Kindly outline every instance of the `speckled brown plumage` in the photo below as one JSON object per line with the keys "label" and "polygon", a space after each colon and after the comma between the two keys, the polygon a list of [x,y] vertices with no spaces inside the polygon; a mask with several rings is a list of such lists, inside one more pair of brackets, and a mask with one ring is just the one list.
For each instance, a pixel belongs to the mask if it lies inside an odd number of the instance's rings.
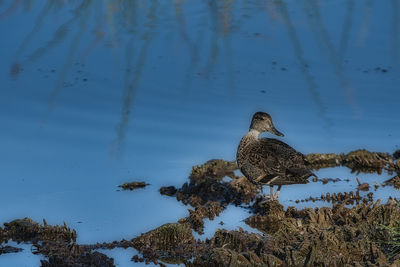
{"label": "speckled brown plumage", "polygon": [[237,151],[237,162],[240,169],[247,178],[254,183],[269,185],[282,185],[308,183],[307,178],[314,175],[305,165],[303,155],[285,143],[279,140],[270,138],[258,138],[258,135],[262,132],[268,131],[277,135],[282,136],[284,135],[276,130],[269,115],[262,112],[257,112],[253,117],[249,132],[242,138]]}

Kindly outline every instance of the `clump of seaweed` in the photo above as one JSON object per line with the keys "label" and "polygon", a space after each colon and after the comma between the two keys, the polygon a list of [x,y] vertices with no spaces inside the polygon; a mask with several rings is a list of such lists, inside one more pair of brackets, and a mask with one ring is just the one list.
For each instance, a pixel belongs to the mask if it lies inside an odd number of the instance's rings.
{"label": "clump of seaweed", "polygon": [[179,220],[180,223],[188,223],[191,227],[194,230],[199,233],[203,233],[204,226],[204,222],[203,219],[208,217],[211,221],[212,220],[217,216],[225,209],[226,205],[222,205],[217,201],[207,201],[204,205],[200,205],[196,206],[194,210],[192,209],[188,209],[189,213],[189,216],[185,218]]}
{"label": "clump of seaweed", "polygon": [[313,182],[322,182],[322,184],[326,184],[332,182],[330,183],[334,183],[342,181],[340,178],[330,178],[324,177],[326,178],[321,178],[313,177]]}
{"label": "clump of seaweed", "polygon": [[331,153],[324,154],[318,153],[314,153],[306,155],[306,161],[312,168],[317,170],[321,168],[334,167],[340,166],[342,161],[343,161],[344,155],[343,153],[339,154]]}
{"label": "clump of seaweed", "polygon": [[115,266],[113,259],[108,257],[104,254],[99,252],[93,252],[87,249],[85,246],[73,245],[69,247],[65,246],[58,246],[52,245],[52,247],[48,246],[45,248],[52,248],[48,255],[48,260],[41,260],[41,265],[42,267],[79,266],[90,266],[107,267],[111,267]]}
{"label": "clump of seaweed", "polygon": [[206,240],[206,242],[208,249],[205,253],[196,253],[192,266],[271,266],[283,266],[283,261],[269,253],[268,243],[269,245],[269,240],[259,235],[260,234],[249,233],[240,229],[237,231],[229,231],[222,229],[218,229],[211,240]]}
{"label": "clump of seaweed", "polygon": [[17,253],[22,251],[23,250],[22,248],[18,248],[6,245],[7,246],[0,246],[0,255],[2,254],[13,253]]}
{"label": "clump of seaweed", "polygon": [[31,242],[34,248],[33,253],[38,254],[42,254],[48,258],[45,260],[41,260],[41,266],[49,267],[64,266],[114,266],[113,259],[109,258],[104,254],[91,251],[97,247],[93,246],[81,245],[76,244],[76,231],[69,228],[65,224],[62,226],[52,226],[47,224],[44,219],[42,225],[27,218],[14,220],[8,223],[4,223],[4,228],[0,228],[0,244],[4,242],[8,242],[10,239],[19,243],[22,242]]}
{"label": "clump of seaweed", "polygon": [[339,204],[344,203],[345,205],[349,205],[360,204],[360,202],[367,203],[372,202],[373,200],[373,193],[371,192],[366,195],[367,196],[362,197],[359,192],[359,189],[355,191],[332,193],[321,194],[321,196],[319,197],[313,197],[311,196],[305,199],[299,199],[295,200],[295,203],[306,202],[310,202],[310,201],[314,202],[319,201],[325,201],[329,203],[335,204]]}
{"label": "clump of seaweed", "polygon": [[124,190],[131,190],[131,191],[139,188],[143,188],[147,186],[148,184],[145,182],[139,182],[133,181],[135,182],[128,182],[118,186],[119,187],[120,187]]}
{"label": "clump of seaweed", "polygon": [[[165,224],[155,229],[141,235],[131,240],[130,245],[142,253],[143,257],[147,262],[152,261],[157,263],[157,259],[160,260],[179,263],[193,256],[195,246],[196,242],[193,236],[189,225],[185,223],[168,223],[170,224]],[[132,258],[137,262],[140,261],[139,257]]]}
{"label": "clump of seaweed", "polygon": [[166,187],[161,187],[159,191],[160,191],[160,194],[170,196],[175,196],[175,195],[177,191],[177,189],[173,186],[168,186]]}
{"label": "clump of seaweed", "polygon": [[388,185],[392,186],[396,189],[400,189],[400,179],[399,175],[398,175],[394,176],[395,177],[389,179],[382,183],[384,184],[381,185],[385,186]]}
{"label": "clump of seaweed", "polygon": [[398,150],[396,150],[393,154],[394,159],[397,159],[395,160],[400,159],[400,149]]}
{"label": "clump of seaweed", "polygon": [[376,172],[381,173],[383,169],[385,169],[390,172],[400,168],[394,162],[396,153],[393,156],[388,153],[376,152],[371,152],[364,149],[360,149],[358,150],[352,151],[347,154],[341,153],[340,154],[330,153],[326,154],[314,153],[306,155],[306,161],[310,167],[317,170],[321,168],[341,166],[345,166],[349,168],[354,172],[362,172],[371,173]]}
{"label": "clump of seaweed", "polygon": [[[192,206],[187,217],[180,219],[178,223],[165,224],[128,241],[124,240],[108,243],[89,245],[76,244],[76,232],[65,226],[50,226],[45,221],[41,225],[27,218],[6,223],[0,230],[0,245],[10,239],[19,242],[31,242],[34,248],[33,253],[40,253],[47,258],[41,262],[42,266],[114,266],[113,259],[93,250],[101,248],[105,249],[134,247],[142,254],[131,257],[134,262],[152,262],[161,266],[165,263],[182,263],[188,266],[355,266],[385,266],[400,264],[400,203],[391,197],[387,203],[373,202],[373,192],[361,198],[359,190],[368,189],[370,185],[359,183],[357,191],[322,195],[318,198],[310,198],[302,201],[313,201],[320,200],[332,202],[332,207],[298,209],[291,207],[286,209],[277,201],[266,200],[262,197],[255,198],[260,189],[243,177],[237,177],[233,171],[237,168],[234,162],[219,160],[211,160],[202,165],[193,167],[189,182],[178,189],[172,186],[161,188],[159,193],[175,197],[186,205]],[[307,156],[310,167],[327,165],[332,166],[344,165],[354,169],[381,171],[385,169],[389,171],[396,170],[400,164],[395,155],[358,150],[346,154],[315,154]],[[204,241],[194,239],[192,229],[202,234],[204,225],[203,218],[213,219],[230,204],[239,205],[243,204],[250,205],[250,211],[254,214],[245,220],[248,225],[262,231],[264,235],[246,232],[241,229],[234,231],[218,229],[213,237]],[[399,186],[400,180],[397,175],[383,184]],[[18,252],[9,246],[1,246],[0,253]],[[134,188],[141,183],[134,182]],[[327,179],[321,182],[336,181]]]}
{"label": "clump of seaweed", "polygon": [[[239,177],[235,176],[233,171],[237,168],[236,163],[217,159],[218,160],[211,160],[202,165],[193,167],[190,176],[190,182],[185,184],[172,195],[176,196],[177,200],[182,202],[186,205],[191,205],[195,209],[189,209],[189,216],[180,221],[189,223],[193,229],[199,233],[202,233],[204,224],[203,219],[208,217],[211,221],[229,204],[239,205],[243,203],[249,204],[255,197],[259,189],[244,177]],[[160,193],[165,194],[174,192],[173,187],[161,187]],[[224,181],[223,177],[230,177],[231,181]]]}
{"label": "clump of seaweed", "polygon": [[[397,261],[397,265],[398,264],[400,263],[400,227],[389,226],[385,225],[378,225],[377,230],[382,232],[376,243],[383,248],[386,252],[388,256],[390,261]],[[395,266],[399,266],[394,264],[393,264]]]}
{"label": "clump of seaweed", "polygon": [[51,226],[47,224],[45,220],[43,220],[43,226],[35,222],[28,218],[18,219],[12,221],[8,223],[4,223],[4,228],[0,231],[1,237],[1,242],[4,242],[10,239],[17,242],[25,242],[30,241],[34,243],[51,241],[55,241],[67,243],[76,242],[76,234],[75,230],[69,229],[65,224],[65,222],[63,226]]}
{"label": "clump of seaweed", "polygon": [[351,208],[346,207],[342,204],[336,204],[331,208],[326,207],[313,209],[309,208],[298,210],[291,206],[285,211],[278,201],[259,201],[254,215],[245,220],[249,225],[263,231],[266,235],[245,232],[241,229],[233,231],[218,229],[213,237],[204,241],[194,240],[188,224],[168,224],[142,235],[131,241],[132,245],[142,253],[143,259],[136,256],[132,259],[139,261],[151,261],[157,263],[157,259],[162,260],[169,259],[168,262],[183,263],[187,266],[334,266],[360,266],[368,265],[387,266],[397,261],[398,242],[400,225],[400,206],[398,202],[392,200],[385,204],[378,202],[361,203]]}
{"label": "clump of seaweed", "polygon": [[282,260],[287,266],[339,266],[370,263],[382,266],[387,266],[391,260],[385,247],[375,242],[381,238],[382,234],[381,230],[382,226],[399,227],[400,212],[399,205],[393,202],[383,205],[378,203],[360,204],[351,208],[346,208],[343,203],[335,205],[331,208],[324,207],[312,209],[308,208],[300,210],[290,207],[284,212],[278,208],[279,212],[253,215],[245,221],[249,225],[267,233],[271,236],[270,253]]}
{"label": "clump of seaweed", "polygon": [[209,179],[215,179],[220,180],[224,177],[227,176],[231,178],[236,178],[233,171],[238,168],[235,161],[227,161],[220,159],[212,159],[201,165],[197,165],[192,167],[191,173],[189,177],[191,183],[201,183]]}
{"label": "clump of seaweed", "polygon": [[364,149],[353,151],[347,154],[342,161],[342,165],[343,165],[353,170],[361,170],[364,172],[372,172],[375,170],[381,171],[384,167],[389,165],[389,162],[392,162],[392,158],[388,153],[374,152],[370,152]]}

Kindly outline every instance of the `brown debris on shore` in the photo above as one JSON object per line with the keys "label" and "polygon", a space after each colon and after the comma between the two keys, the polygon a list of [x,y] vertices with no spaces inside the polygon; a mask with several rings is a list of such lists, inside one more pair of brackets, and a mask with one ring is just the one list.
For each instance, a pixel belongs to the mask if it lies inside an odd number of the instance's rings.
{"label": "brown debris on shore", "polygon": [[41,260],[41,266],[45,267],[68,266],[114,266],[113,260],[102,253],[90,251],[94,248],[90,246],[76,244],[76,231],[68,228],[65,224],[62,226],[52,226],[47,224],[44,219],[42,225],[27,218],[14,220],[8,223],[4,223],[4,228],[0,228],[0,244],[12,240],[19,243],[21,242],[32,243],[34,254],[41,254],[49,258],[45,260]]}
{"label": "brown debris on shore", "polygon": [[331,153],[322,154],[318,153],[314,153],[310,154],[306,154],[306,161],[312,168],[317,170],[322,168],[335,167],[340,166],[342,161],[344,157],[343,153],[339,154]]}
{"label": "brown debris on shore", "polygon": [[142,261],[158,263],[158,260],[171,263],[181,263],[191,258],[197,246],[189,225],[185,223],[168,223],[170,224],[165,224],[155,229],[141,235],[131,240],[130,245],[139,251],[143,255],[141,258],[135,257],[132,259],[137,262]]}
{"label": "brown debris on shore", "polygon": [[363,203],[348,209],[342,204],[334,205],[332,209],[326,207],[313,209],[309,208],[300,210],[290,207],[285,211],[278,203],[272,201],[266,204],[268,209],[273,212],[257,214],[247,219],[246,223],[270,235],[270,245],[271,253],[283,261],[289,266],[325,266],[366,265],[388,266],[396,260],[399,262],[399,255],[391,255],[394,247],[398,248],[400,244],[393,244],[393,234],[389,231],[400,228],[400,213],[399,204],[393,201],[386,204],[380,204],[379,202],[366,204]]}
{"label": "brown debris on shore", "polygon": [[382,185],[385,186],[389,185],[394,187],[396,189],[400,189],[400,179],[399,175],[397,175],[392,178],[385,181]]}
{"label": "brown debris on shore", "polygon": [[[166,194],[175,191],[170,187],[161,187],[160,193],[168,195],[176,196],[177,200],[187,205],[191,205],[194,209],[189,209],[189,216],[181,220],[181,222],[189,223],[196,232],[202,233],[204,225],[203,219],[206,218],[212,220],[224,210],[228,204],[239,205],[243,203],[248,204],[254,199],[258,192],[258,188],[244,177],[239,177],[235,176],[233,171],[237,168],[236,163],[218,159],[216,160],[211,160],[202,165],[193,167],[190,176],[190,182],[185,184],[173,194]],[[223,177],[229,177],[231,181],[224,181]]]}
{"label": "brown debris on shore", "polygon": [[189,177],[191,183],[201,183],[207,180],[212,179],[220,180],[224,177],[227,176],[231,178],[235,178],[234,170],[238,169],[237,165],[235,161],[227,161],[220,159],[212,159],[201,165],[197,165],[192,167],[191,173]]}
{"label": "brown debris on shore", "polygon": [[8,223],[4,223],[4,228],[0,228],[0,239],[1,243],[2,243],[10,239],[16,242],[25,242],[30,241],[35,244],[41,241],[55,241],[67,243],[76,242],[76,234],[75,230],[69,229],[65,224],[62,226],[49,226],[44,219],[43,226],[35,222],[28,218],[23,219],[17,219],[12,221]]}
{"label": "brown debris on shore", "polygon": [[319,201],[325,201],[329,203],[336,204],[344,203],[346,205],[351,205],[358,204],[362,202],[366,203],[373,200],[371,199],[373,195],[373,193],[372,192],[363,197],[360,196],[359,190],[356,191],[332,193],[321,194],[321,196],[319,197],[307,197],[309,198],[299,200],[299,199],[295,200],[295,203],[306,202],[310,202],[310,201],[314,202]]}
{"label": "brown debris on shore", "polygon": [[[48,267],[61,266],[114,266],[114,260],[95,250],[133,247],[141,254],[132,257],[132,261],[158,264],[163,267],[166,263],[190,266],[389,266],[400,266],[400,203],[395,199],[390,198],[388,203],[373,202],[373,192],[365,193],[360,197],[360,190],[369,190],[369,184],[358,182],[358,190],[341,193],[328,193],[295,202],[324,201],[333,203],[331,207],[297,209],[293,207],[284,208],[278,201],[266,200],[258,195],[260,188],[244,178],[236,176],[234,172],[237,168],[235,161],[211,160],[202,165],[193,167],[188,182],[183,184],[181,188],[170,186],[160,188],[160,194],[172,196],[186,205],[190,205],[188,216],[174,223],[169,223],[131,239],[91,245],[76,244],[76,232],[65,226],[50,226],[44,220],[42,225],[27,218],[4,223],[4,228],[0,228],[0,245],[9,241],[32,243],[33,253],[45,255],[46,259],[41,261],[42,266]],[[307,159],[310,167],[316,169],[325,167],[346,166],[354,171],[379,172],[383,170],[391,172],[400,170],[400,161],[399,156],[363,150],[358,150],[345,154],[308,154]],[[230,204],[243,205],[252,213],[244,222],[263,233],[249,233],[241,229],[230,231],[223,229],[218,229],[212,238],[201,241],[194,238],[192,230],[199,233],[203,232],[205,218],[212,220],[217,216]],[[133,182],[119,186],[131,190],[146,186],[146,182]],[[382,184],[400,188],[400,179],[397,175]],[[0,246],[0,254],[20,251],[19,249],[8,246]],[[339,181],[341,179],[314,179],[323,183]]]}
{"label": "brown debris on shore", "polygon": [[139,182],[133,181],[135,182],[128,182],[118,186],[119,187],[120,187],[124,190],[131,190],[131,191],[139,188],[143,188],[147,186],[148,184],[145,182]]}
{"label": "brown debris on shore", "polygon": [[374,172],[381,173],[383,169],[392,172],[400,169],[399,159],[396,160],[397,150],[392,156],[388,153],[376,152],[371,152],[364,149],[352,151],[347,154],[341,153],[340,154],[330,153],[326,154],[314,153],[306,155],[306,160],[310,167],[317,170],[323,168],[331,167],[344,166],[349,168],[353,171],[370,173]]}
{"label": "brown debris on shore", "polygon": [[152,262],[160,265],[164,263],[182,263],[188,266],[347,266],[387,266],[400,263],[400,256],[395,252],[400,250],[400,243],[397,241],[400,235],[400,207],[398,202],[392,200],[385,204],[378,202],[362,203],[351,208],[346,208],[343,203],[335,205],[331,208],[308,208],[300,210],[290,207],[285,210],[277,201],[259,202],[259,209],[254,211],[255,215],[249,217],[246,221],[249,225],[256,228],[266,234],[249,233],[241,229],[230,231],[223,229],[218,229],[212,238],[204,241],[195,240],[192,235],[188,224],[167,224],[155,229],[132,240],[131,244],[142,253],[142,257],[134,256],[132,260]]}
{"label": "brown debris on shore", "polygon": [[159,189],[161,195],[174,196],[176,194],[177,190],[174,186],[168,186],[166,187],[161,187],[160,190]]}
{"label": "brown debris on shore", "polygon": [[2,254],[13,253],[17,253],[22,251],[23,250],[22,248],[18,248],[10,246],[6,245],[8,246],[0,246],[0,255]]}
{"label": "brown debris on shore", "polygon": [[363,191],[369,191],[369,184],[367,183],[361,183],[358,178],[356,178],[357,184],[358,182],[358,188],[356,189]]}

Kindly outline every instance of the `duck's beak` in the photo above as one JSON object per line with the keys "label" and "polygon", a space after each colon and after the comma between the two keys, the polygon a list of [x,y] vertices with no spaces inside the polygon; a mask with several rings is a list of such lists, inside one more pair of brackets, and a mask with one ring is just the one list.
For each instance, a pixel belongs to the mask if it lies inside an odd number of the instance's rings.
{"label": "duck's beak", "polygon": [[283,136],[285,135],[283,133],[279,132],[276,128],[272,126],[271,131],[273,133],[278,136],[284,137]]}

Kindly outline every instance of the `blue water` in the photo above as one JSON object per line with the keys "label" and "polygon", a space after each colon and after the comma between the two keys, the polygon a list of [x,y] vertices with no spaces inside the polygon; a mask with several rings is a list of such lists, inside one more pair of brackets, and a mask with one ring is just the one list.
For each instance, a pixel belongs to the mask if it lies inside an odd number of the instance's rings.
{"label": "blue water", "polygon": [[[248,129],[252,114],[258,110],[271,114],[277,129],[285,134],[283,140],[303,153],[346,152],[361,148],[373,151],[392,152],[400,148],[400,120],[398,115],[400,95],[400,4],[398,0],[384,1],[364,0],[242,1],[226,0],[210,1],[178,0],[64,1],[2,0],[0,4],[0,149],[1,208],[0,223],[27,216],[40,222],[44,217],[49,224],[66,224],[78,231],[78,242],[89,243],[131,238],[167,222],[174,222],[188,214],[187,207],[172,198],[159,195],[158,188],[167,185],[180,186],[186,181],[192,166],[213,158],[234,159],[238,143]],[[327,192],[351,191],[356,187],[355,176],[363,181],[380,183],[391,176],[387,174],[351,174],[345,167],[318,171],[318,176],[349,178],[350,182],[323,185],[316,183],[283,187],[279,200],[285,205],[295,205],[294,201]],[[38,259],[18,253],[19,257],[0,255],[0,265],[17,266],[22,257],[28,266],[38,266]],[[234,229],[236,220],[244,220],[246,211],[232,207],[223,214],[230,229]],[[131,192],[118,191],[118,185],[132,180],[147,181],[151,186]],[[113,252],[120,266],[133,265],[127,259],[134,255]],[[379,198],[398,195],[398,191],[385,187],[374,194]],[[221,218],[216,218],[205,231],[211,236]],[[312,203],[298,203],[298,207],[316,205]]]}

